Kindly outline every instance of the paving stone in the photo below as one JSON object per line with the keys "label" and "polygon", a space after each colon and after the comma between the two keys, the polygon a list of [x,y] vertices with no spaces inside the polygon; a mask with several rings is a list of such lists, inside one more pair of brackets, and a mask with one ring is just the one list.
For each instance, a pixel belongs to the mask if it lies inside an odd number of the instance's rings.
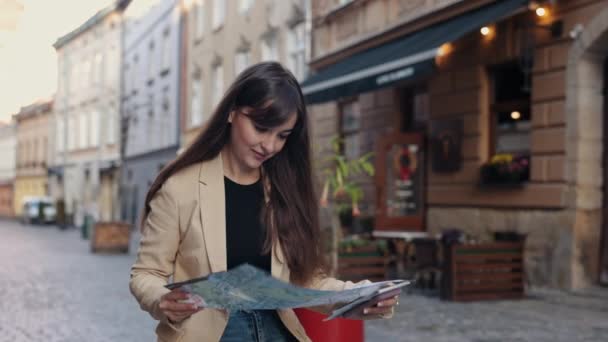
{"label": "paving stone", "polygon": [[[156,322],[140,309],[128,290],[129,269],[134,260],[136,238],[130,254],[108,255],[90,253],[89,241],[81,239],[77,229],[62,231],[52,226],[30,226],[0,219],[0,342],[98,342],[121,341],[135,342],[155,341],[154,329]],[[526,300],[464,303],[444,302],[435,297],[416,294],[402,296],[395,317],[390,320],[366,321],[366,341],[393,342],[401,341],[462,342],[603,342],[608,341],[608,289],[596,288],[584,292],[572,293],[546,289],[533,289]]]}

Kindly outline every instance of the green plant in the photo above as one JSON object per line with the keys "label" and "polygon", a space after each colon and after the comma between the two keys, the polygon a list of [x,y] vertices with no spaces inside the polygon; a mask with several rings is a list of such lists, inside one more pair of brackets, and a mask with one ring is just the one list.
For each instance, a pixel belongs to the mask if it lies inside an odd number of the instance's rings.
{"label": "green plant", "polygon": [[356,217],[360,215],[359,202],[363,199],[364,193],[358,181],[361,175],[373,176],[375,172],[374,166],[370,160],[373,155],[371,152],[352,159],[347,158],[343,153],[341,148],[343,141],[338,137],[334,137],[331,142],[333,154],[323,160],[323,165],[326,165],[322,172],[323,178],[323,190],[320,202],[322,207],[329,211],[331,219],[331,246],[330,250],[331,256],[331,266],[335,270],[337,266],[337,252],[341,227],[340,220],[340,213],[349,208],[352,212],[352,216]]}
{"label": "green plant", "polygon": [[530,157],[526,155],[498,154],[493,156],[490,161],[482,165],[480,171],[480,179],[482,184],[512,184],[524,182],[529,179],[530,163]]}
{"label": "green plant", "polygon": [[374,165],[369,161],[373,155],[372,151],[354,159],[348,159],[341,151],[341,147],[343,140],[338,137],[334,137],[331,142],[333,154],[325,159],[324,164],[329,165],[323,169],[324,181],[323,191],[321,201],[322,207],[328,207],[330,199],[333,203],[333,209],[338,212],[342,211],[350,206],[353,212],[353,216],[358,216],[360,213],[358,206],[359,201],[363,198],[364,193],[357,181],[357,177],[362,174],[373,176],[375,172]]}

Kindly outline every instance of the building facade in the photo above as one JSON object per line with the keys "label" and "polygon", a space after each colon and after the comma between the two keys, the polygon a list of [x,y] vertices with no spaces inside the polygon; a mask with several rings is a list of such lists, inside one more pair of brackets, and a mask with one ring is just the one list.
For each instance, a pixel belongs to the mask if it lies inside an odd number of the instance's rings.
{"label": "building facade", "polygon": [[6,124],[0,124],[0,217],[14,217],[14,206],[13,202],[14,196],[13,189],[16,173],[16,151],[17,147],[16,126],[14,122]]}
{"label": "building facade", "polygon": [[121,82],[120,71],[122,44],[122,12],[130,1],[116,1],[107,7],[100,10],[82,25],[64,36],[59,38],[54,45],[58,55],[58,87],[55,99],[56,109],[53,125],[54,147],[51,172],[52,176],[52,197],[64,199],[67,217],[72,217],[77,225],[82,223],[86,214],[100,220],[118,219],[118,204],[120,147],[119,130]]}
{"label": "building facade", "polygon": [[14,117],[16,124],[16,174],[13,191],[14,192],[13,203],[15,215],[19,216],[22,211],[23,199],[28,196],[48,196],[48,184],[47,169],[49,152],[49,128],[53,115],[53,101],[40,101],[22,108]]}
{"label": "building facade", "polygon": [[[608,224],[603,181],[607,171],[603,130],[606,111],[606,75],[608,27],[608,1],[596,1],[449,1],[399,0],[337,1],[314,2],[312,69],[315,73],[302,84],[314,121],[314,140],[321,147],[334,135],[343,136],[345,153],[355,155],[375,150],[378,159],[390,157],[393,152],[397,158],[376,160],[380,176],[365,181],[367,214],[376,217],[376,231],[393,232],[425,231],[434,234],[456,227],[478,240],[490,240],[495,232],[510,231],[526,235],[525,264],[527,282],[532,285],[577,288],[608,281]],[[503,157],[515,168],[508,174],[520,177],[515,181],[496,181],[489,172]],[[385,136],[394,136],[400,143],[398,151],[386,151]],[[401,180],[394,185],[387,182],[391,172],[397,172]],[[513,157],[522,163],[515,166]],[[408,220],[395,220],[401,215]]]}
{"label": "building facade", "polygon": [[141,8],[136,1],[125,10],[125,45],[123,63],[123,73],[125,80],[122,96],[123,103],[122,120],[123,125],[122,130],[124,152],[122,170],[121,199],[121,218],[132,223],[138,222],[147,190],[160,170],[176,156],[179,145],[179,131],[181,56],[181,12],[180,1],[157,1],[154,5]]}
{"label": "building facade", "polygon": [[186,58],[183,81],[184,85],[183,100],[185,104],[182,113],[182,146],[189,145],[210,117],[215,107],[228,87],[240,72],[249,66],[262,61],[278,61],[293,72],[298,79],[302,81],[307,72],[307,60],[309,36],[307,28],[307,21],[310,4],[310,0],[245,0],[231,1],[215,0],[211,1],[193,0],[184,3],[186,13],[185,48]]}

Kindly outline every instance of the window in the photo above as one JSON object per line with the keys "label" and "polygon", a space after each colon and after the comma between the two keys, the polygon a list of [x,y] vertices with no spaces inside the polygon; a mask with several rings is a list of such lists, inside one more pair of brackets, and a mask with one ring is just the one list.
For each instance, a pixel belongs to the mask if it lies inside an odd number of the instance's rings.
{"label": "window", "polygon": [[235,76],[237,76],[250,65],[250,52],[248,51],[238,51],[235,56]]}
{"label": "window", "polygon": [[213,75],[212,82],[213,80],[212,89],[212,103],[215,107],[220,101],[223,94],[224,84],[223,86],[224,81],[223,68],[221,64],[217,64],[213,69]]}
{"label": "window", "polygon": [[155,74],[154,53],[154,41],[150,41],[149,46],[148,62],[147,79],[149,81],[154,79]]}
{"label": "window", "polygon": [[270,35],[262,40],[261,48],[262,54],[262,61],[278,61],[278,52],[276,35]]}
{"label": "window", "polygon": [[86,113],[81,113],[80,117],[79,118],[79,125],[78,136],[79,138],[78,143],[78,147],[79,149],[83,149],[88,147],[88,136],[89,134],[88,129],[88,125],[89,115]]}
{"label": "window", "polygon": [[226,13],[226,9],[227,1],[225,0],[214,0],[213,3],[213,19],[212,23],[214,31],[215,30],[221,28],[224,22]]}
{"label": "window", "polygon": [[116,138],[117,124],[116,115],[114,112],[110,112],[107,116],[107,125],[106,129],[107,129],[106,142],[109,146],[116,143]]}
{"label": "window", "polygon": [[130,68],[128,64],[124,64],[124,69],[123,71],[125,76],[124,79],[124,84],[123,95],[127,97],[130,93],[132,86],[132,82],[131,77]]}
{"label": "window", "polygon": [[77,126],[76,125],[76,118],[73,114],[69,116],[68,123],[68,132],[67,130],[68,138],[68,149],[71,150],[75,150],[77,146],[76,145],[77,140],[76,139]]}
{"label": "window", "polygon": [[203,121],[202,93],[202,80],[199,78],[193,78],[192,83],[191,105],[190,116],[190,127],[195,127],[200,125]]}
{"label": "window", "polygon": [[94,111],[90,113],[90,118],[89,127],[90,131],[89,140],[89,146],[94,147],[100,146],[99,145],[99,132],[100,128],[99,123],[99,112],[95,111]]}
{"label": "window", "polygon": [[32,143],[32,152],[31,157],[32,165],[34,166],[36,165],[39,158],[38,151],[38,140],[36,139],[34,139]]}
{"label": "window", "polygon": [[102,67],[103,63],[103,56],[100,52],[96,53],[94,58],[92,70],[93,76],[93,82],[95,85],[99,85],[102,83],[103,71]]}
{"label": "window", "polygon": [[79,65],[77,64],[73,64],[69,71],[69,81],[67,89],[67,92],[70,94],[74,92],[78,88],[77,79],[78,81]]}
{"label": "window", "polygon": [[65,129],[65,125],[63,121],[63,118],[59,117],[57,121],[56,138],[56,148],[57,152],[62,152],[65,150],[64,139]]}
{"label": "window", "polygon": [[106,55],[105,62],[105,80],[107,85],[113,86],[114,81],[115,83],[119,74],[118,72],[120,69],[120,65],[118,61],[118,51],[116,46],[112,45],[108,51]]}
{"label": "window", "polygon": [[205,26],[205,15],[204,0],[199,0],[198,5],[197,3],[196,18],[196,28],[195,32],[196,32],[195,38],[197,39],[201,39],[204,34]]}
{"label": "window", "polygon": [[530,93],[529,89],[530,81],[530,74],[525,72],[518,63],[510,63],[491,69],[492,91],[492,105],[491,103],[492,125],[491,130],[492,134],[491,147],[491,153],[496,154],[529,155],[530,149],[530,133],[531,129],[530,102]]}
{"label": "window", "polygon": [[305,23],[300,23],[287,32],[287,46],[288,52],[287,65],[290,70],[298,80],[302,80],[306,73],[306,50],[305,27]]}
{"label": "window", "polygon": [[424,85],[414,85],[403,88],[399,90],[400,106],[402,115],[401,122],[401,132],[418,131],[424,131],[429,119],[430,106],[427,86],[423,84]]}
{"label": "window", "polygon": [[162,111],[161,124],[161,128],[163,140],[163,146],[169,145],[170,143],[172,132],[172,126],[170,120],[169,110],[171,105],[169,97],[166,91],[163,96],[162,105]]}
{"label": "window", "polygon": [[341,103],[340,128],[340,135],[344,140],[344,154],[347,158],[352,159],[357,158],[360,154],[360,140],[361,118],[360,106],[357,99]]}
{"label": "window", "polygon": [[135,55],[133,60],[133,64],[131,68],[131,73],[132,73],[130,77],[131,87],[131,93],[136,94],[139,86],[138,77],[139,58],[138,55]]}
{"label": "window", "polygon": [[164,31],[162,40],[161,57],[161,72],[165,72],[165,71],[169,70],[171,61],[171,52],[169,28],[168,28]]}
{"label": "window", "polygon": [[239,0],[239,12],[242,14],[247,14],[252,7],[254,3],[254,0]]}
{"label": "window", "polygon": [[92,63],[90,59],[88,59],[84,61],[83,65],[81,83],[81,88],[85,88],[90,86],[93,78],[92,75]]}

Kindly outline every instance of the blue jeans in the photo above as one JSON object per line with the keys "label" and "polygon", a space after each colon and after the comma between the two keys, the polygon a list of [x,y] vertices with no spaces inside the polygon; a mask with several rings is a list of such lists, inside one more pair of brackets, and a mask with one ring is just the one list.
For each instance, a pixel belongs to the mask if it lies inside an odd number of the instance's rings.
{"label": "blue jeans", "polygon": [[230,313],[228,324],[221,338],[220,342],[264,342],[268,341],[277,342],[297,341],[293,335],[286,328],[274,310],[256,310],[254,311],[234,311]]}

